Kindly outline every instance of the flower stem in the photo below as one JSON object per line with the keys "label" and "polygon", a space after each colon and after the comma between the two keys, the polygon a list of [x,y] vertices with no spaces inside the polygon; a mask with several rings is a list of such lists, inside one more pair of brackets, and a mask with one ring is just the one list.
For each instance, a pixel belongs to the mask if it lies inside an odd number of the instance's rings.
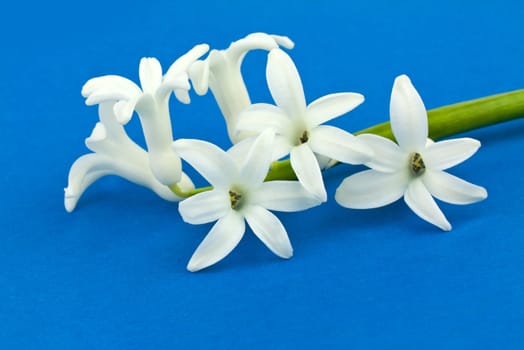
{"label": "flower stem", "polygon": [[177,185],[179,184],[174,184],[168,186],[173,193],[178,196],[182,198],[187,198],[199,193],[202,192],[208,191],[213,189],[213,187],[211,186],[196,188],[188,191],[184,191]]}
{"label": "flower stem", "polygon": [[[493,95],[482,98],[471,100],[433,109],[428,111],[428,116],[429,138],[436,140],[442,138],[456,134],[516,119],[524,116],[524,89],[505,93]],[[366,133],[376,134],[394,140],[389,121],[360,131],[355,133],[355,135]]]}

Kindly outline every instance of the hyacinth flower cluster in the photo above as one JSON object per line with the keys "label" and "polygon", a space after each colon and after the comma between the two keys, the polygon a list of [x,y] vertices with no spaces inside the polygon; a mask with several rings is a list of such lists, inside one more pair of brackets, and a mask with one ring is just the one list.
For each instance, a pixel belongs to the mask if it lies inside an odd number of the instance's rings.
{"label": "hyacinth flower cluster", "polygon": [[[246,231],[246,225],[275,255],[286,259],[292,257],[293,249],[286,230],[274,212],[290,212],[301,211],[320,205],[328,200],[322,173],[335,164],[342,163],[365,166],[370,169],[347,175],[336,191],[335,199],[341,206],[354,209],[368,209],[384,206],[403,198],[408,207],[422,219],[446,231],[452,227],[433,198],[455,204],[467,204],[481,201],[487,197],[486,189],[451,175],[447,170],[471,157],[480,148],[480,141],[468,138],[432,141],[427,109],[408,76],[400,75],[394,80],[390,103],[390,121],[386,133],[379,127],[356,135],[326,123],[351,111],[364,102],[364,95],[352,92],[336,92],[307,103],[299,73],[287,51],[295,45],[288,37],[255,33],[232,43],[226,50],[210,50],[207,44],[197,45],[179,58],[164,73],[158,59],[144,57],[139,64],[139,85],[121,76],[107,75],[88,80],[82,89],[87,105],[98,105],[99,120],[85,144],[92,152],[77,158],[70,170],[64,200],[66,211],[73,211],[85,190],[98,179],[106,175],[116,175],[150,189],[165,200],[177,202],[180,216],[188,224],[214,223],[210,231],[190,258],[187,268],[191,271],[198,271],[219,262],[235,248]],[[226,151],[204,140],[187,139],[173,134],[172,123],[177,121],[170,114],[169,103],[172,92],[179,103],[189,104],[191,87],[197,95],[204,95],[211,91],[221,111],[226,124],[231,146]],[[240,69],[244,58],[251,49],[267,51],[266,79],[274,103],[252,103]],[[145,147],[140,146],[127,135],[125,127],[132,117],[138,117],[144,134]],[[197,188],[183,170],[182,159],[210,183],[209,187]],[[444,136],[462,131],[457,129],[444,131]]]}

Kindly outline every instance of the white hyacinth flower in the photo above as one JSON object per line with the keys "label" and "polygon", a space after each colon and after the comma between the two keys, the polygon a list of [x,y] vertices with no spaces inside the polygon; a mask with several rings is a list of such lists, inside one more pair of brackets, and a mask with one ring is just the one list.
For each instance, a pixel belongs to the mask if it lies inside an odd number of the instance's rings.
{"label": "white hyacinth flower", "polygon": [[318,200],[310,195],[297,181],[276,181],[264,182],[271,160],[271,151],[274,135],[268,131],[257,138],[247,154],[236,151],[226,153],[213,144],[204,141],[180,139],[174,142],[174,148],[181,157],[190,164],[213,186],[212,190],[197,194],[179,203],[179,211],[184,221],[193,224],[201,224],[217,221],[192,256],[187,267],[192,272],[200,270],[216,263],[229,254],[237,245],[245,233],[245,220],[254,233],[273,253],[282,258],[291,258],[293,251],[286,231],[279,219],[268,210],[289,212],[304,210],[320,204]]}
{"label": "white hyacinth flower", "polygon": [[253,33],[240,40],[233,42],[226,50],[211,50],[207,58],[203,60],[196,61],[191,67],[189,73],[195,92],[200,95],[205,95],[210,88],[223,115],[226,122],[227,129],[231,142],[235,144],[248,136],[244,133],[238,133],[236,126],[239,112],[251,104],[251,101],[241,73],[241,66],[244,58],[249,51],[259,49],[268,51],[281,46],[289,49],[293,48],[294,44],[289,38],[282,36],[270,35],[263,33]]}
{"label": "white hyacinth flower", "polygon": [[[86,145],[93,153],[83,155],[75,161],[70,170],[68,178],[68,186],[65,190],[64,205],[68,212],[73,211],[78,201],[88,186],[105,175],[117,175],[137,184],[148,187],[164,199],[171,201],[177,201],[181,199],[173,194],[171,190],[156,179],[148,165],[149,159],[146,151],[129,138],[124,128],[116,119],[114,112],[115,101],[100,102],[99,109],[100,122],[96,124],[90,137],[86,138]],[[178,186],[184,190],[189,190],[194,188],[192,181],[183,173],[182,179]]]}
{"label": "white hyacinth flower", "polygon": [[289,154],[291,165],[298,179],[306,189],[315,195],[322,201],[327,201],[327,196],[323,181],[318,157],[325,157],[351,164],[361,164],[369,160],[372,154],[371,149],[351,134],[339,128],[322,124],[354,109],[364,101],[364,97],[360,94],[354,93],[339,93],[327,95],[316,100],[306,106],[305,98],[301,80],[295,65],[289,56],[283,51],[277,48],[269,52],[266,73],[268,85],[272,96],[277,106],[261,103],[252,105],[243,110],[239,116],[238,129],[259,133],[269,128],[276,132],[276,159]]}
{"label": "white hyacinth flower", "polygon": [[173,63],[163,77],[161,65],[156,58],[141,58],[139,69],[141,88],[131,81],[120,76],[110,75],[94,78],[88,81],[82,89],[82,94],[86,99],[86,105],[94,105],[106,101],[117,101],[114,105],[114,112],[118,121],[124,125],[128,123],[135,109],[139,116],[144,134],[149,156],[149,165],[155,177],[164,185],[173,185],[181,180],[181,161],[171,147],[173,140],[172,129],[169,111],[169,98],[172,90],[181,103],[190,103],[188,92],[190,88],[187,72],[191,64],[208,51],[209,47],[205,43],[196,46]]}
{"label": "white hyacinth flower", "polygon": [[372,170],[362,171],[345,179],[337,190],[335,197],[338,203],[345,207],[360,209],[380,207],[391,203],[403,197],[407,205],[420,217],[446,231],[451,230],[451,225],[439,208],[432,196],[442,201],[454,204],[469,204],[485,199],[488,192],[482,187],[471,184],[444,171],[462,162],[472,156],[480,146],[480,142],[470,138],[463,138],[434,142],[428,139],[428,125],[426,109],[418,93],[407,76],[403,75],[396,78],[391,94],[390,113],[391,128],[399,145],[388,139],[375,135],[368,134],[357,136],[374,150],[374,159],[365,164]]}

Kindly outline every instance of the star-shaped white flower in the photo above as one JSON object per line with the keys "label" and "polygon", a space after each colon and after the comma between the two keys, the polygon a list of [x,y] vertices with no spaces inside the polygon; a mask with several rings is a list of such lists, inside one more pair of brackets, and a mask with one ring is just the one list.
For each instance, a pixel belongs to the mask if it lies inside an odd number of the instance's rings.
{"label": "star-shaped white flower", "polygon": [[205,43],[196,46],[173,63],[164,76],[159,61],[155,58],[141,58],[139,69],[140,87],[130,80],[121,76],[109,75],[90,79],[83,87],[82,94],[86,99],[86,105],[92,105],[107,101],[115,101],[114,112],[118,121],[125,126],[130,119],[135,109],[140,118],[149,155],[149,165],[156,178],[164,185],[172,185],[181,180],[181,161],[171,147],[173,139],[169,108],[169,98],[172,90],[181,103],[190,103],[188,92],[190,88],[187,72],[191,64],[208,51],[209,47]]}
{"label": "star-shaped white flower", "polygon": [[[115,101],[100,102],[99,109],[100,121],[96,125],[91,134],[85,141],[88,148],[94,152],[82,156],[73,163],[68,176],[68,185],[65,190],[64,203],[66,209],[69,213],[74,210],[78,201],[84,192],[93,182],[106,175],[117,175],[137,184],[150,188],[161,197],[170,201],[177,201],[181,199],[172,193],[168,187],[162,184],[155,178],[148,165],[149,159],[146,151],[129,138],[124,128],[116,119],[114,112]],[[186,191],[194,188],[192,181],[183,173],[182,180],[178,185],[182,190]]]}
{"label": "star-shaped white flower", "polygon": [[296,181],[276,181],[264,182],[271,160],[271,149],[274,137],[270,131],[260,135],[254,143],[247,154],[234,149],[226,153],[213,144],[203,141],[182,139],[175,141],[173,145],[178,154],[198,171],[213,186],[212,190],[199,193],[179,203],[179,211],[184,221],[193,224],[201,224],[217,221],[192,256],[187,267],[189,271],[197,271],[214,264],[222,259],[232,251],[243,237],[246,221],[256,236],[274,253],[282,258],[291,258],[293,251],[286,231],[279,219],[268,210],[289,212],[305,210],[321,203],[313,197]]}
{"label": "star-shaped white flower", "polygon": [[269,51],[266,74],[269,88],[272,96],[277,106],[261,103],[251,105],[240,113],[238,125],[238,130],[242,130],[260,133],[267,129],[273,129],[276,133],[276,159],[289,154],[291,165],[299,180],[307,190],[314,194],[322,201],[326,201],[327,197],[317,156],[322,156],[351,164],[362,164],[370,159],[372,152],[366,145],[351,134],[339,128],[322,124],[354,109],[364,101],[364,97],[360,94],[354,93],[339,93],[327,95],[314,101],[307,106],[300,77],[292,60],[285,52],[277,48]]}
{"label": "star-shaped white flower", "polygon": [[251,104],[249,94],[242,77],[241,68],[242,63],[248,51],[260,49],[269,51],[280,46],[290,49],[295,45],[290,39],[284,36],[272,35],[264,33],[253,33],[243,38],[232,43],[226,50],[211,50],[206,59],[196,61],[191,67],[189,71],[189,75],[195,91],[198,95],[205,95],[210,88],[225,119],[230,140],[235,144],[247,137],[246,133],[238,133],[236,126],[239,112]]}
{"label": "star-shaped white flower", "polygon": [[391,129],[399,145],[388,139],[375,135],[368,134],[357,136],[372,148],[375,154],[373,160],[365,164],[371,169],[353,175],[345,179],[337,190],[335,198],[339,204],[345,207],[360,209],[380,207],[391,203],[403,197],[407,205],[421,218],[447,231],[451,230],[450,224],[432,197],[453,204],[469,204],[485,199],[488,192],[482,187],[471,184],[444,171],[462,162],[472,156],[480,146],[480,142],[470,138],[463,138],[434,142],[428,139],[428,126],[426,109],[420,97],[407,76],[403,75],[396,78],[391,95],[390,112]]}

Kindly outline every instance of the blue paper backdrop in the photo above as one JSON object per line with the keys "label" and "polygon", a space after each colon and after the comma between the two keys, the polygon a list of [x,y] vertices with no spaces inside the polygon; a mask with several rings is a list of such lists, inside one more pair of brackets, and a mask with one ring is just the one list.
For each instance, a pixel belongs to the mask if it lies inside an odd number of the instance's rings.
{"label": "blue paper backdrop", "polygon": [[[339,182],[358,167],[340,166],[325,174],[330,201],[308,212],[281,215],[296,253],[288,262],[273,256],[250,232],[231,255],[209,270],[194,275],[184,270],[189,257],[211,227],[185,225],[178,215],[176,204],[164,202],[152,193],[115,177],[104,178],[88,189],[74,213],[65,213],[62,200],[69,167],[77,157],[88,152],[83,143],[98,119],[96,107],[86,107],[79,89],[88,78],[106,74],[120,74],[136,81],[140,57],[155,56],[166,66],[196,43],[205,42],[218,49],[254,31],[288,35],[297,43],[291,54],[301,73],[308,101],[332,92],[354,91],[366,94],[366,104],[335,122],[352,132],[387,119],[391,86],[395,75],[408,73],[429,108],[524,87],[523,5],[521,1],[312,1],[93,1],[85,2],[17,2],[0,12],[2,78],[0,82],[1,207],[0,214],[0,349],[157,349],[228,348],[461,349],[523,349],[524,296],[523,168],[524,120],[467,133],[484,144],[473,158],[451,172],[488,189],[489,199],[471,206],[441,205],[455,229],[446,234],[417,218],[402,201],[378,210],[352,211],[339,207],[332,197]],[[199,97],[193,94],[191,106],[172,103],[175,137],[198,137],[229,146],[221,116],[211,96]],[[269,101],[264,74],[265,55],[259,52],[248,55],[244,71],[254,101]],[[138,136],[137,121],[131,121],[130,131]]]}

